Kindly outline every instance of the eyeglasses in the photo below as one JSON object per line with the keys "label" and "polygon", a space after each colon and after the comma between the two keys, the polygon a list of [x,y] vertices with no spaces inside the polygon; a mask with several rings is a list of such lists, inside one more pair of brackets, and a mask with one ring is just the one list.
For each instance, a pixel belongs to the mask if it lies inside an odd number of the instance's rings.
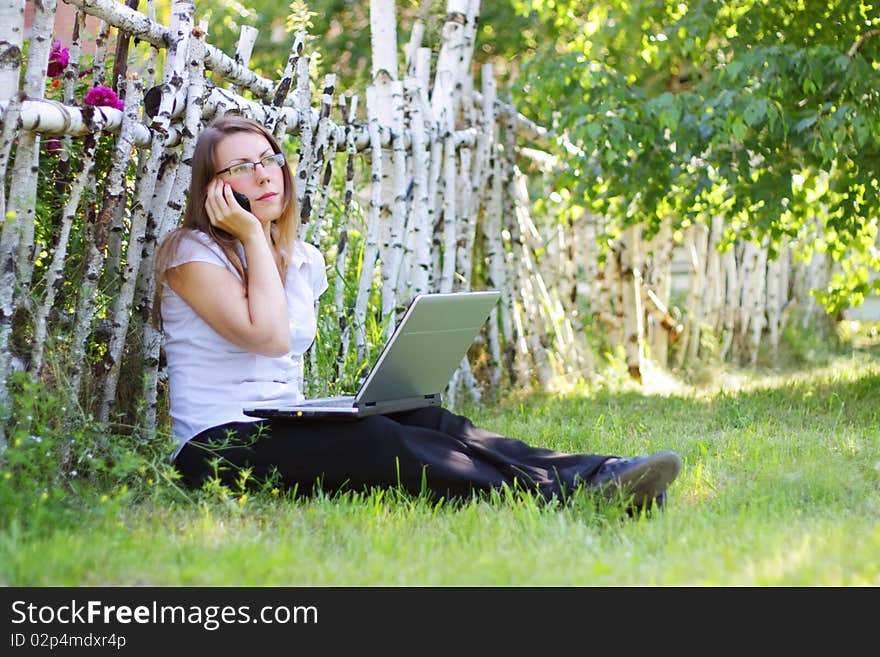
{"label": "eyeglasses", "polygon": [[286,163],[285,156],[281,153],[273,153],[262,158],[256,162],[241,162],[217,171],[216,175],[225,175],[229,178],[241,177],[247,175],[253,175],[257,164],[261,164],[264,169],[269,169],[282,166]]}

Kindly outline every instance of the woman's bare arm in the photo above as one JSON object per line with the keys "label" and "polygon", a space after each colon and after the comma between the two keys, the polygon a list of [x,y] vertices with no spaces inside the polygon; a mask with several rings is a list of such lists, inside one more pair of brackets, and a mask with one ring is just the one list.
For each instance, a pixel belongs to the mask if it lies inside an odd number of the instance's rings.
{"label": "woman's bare arm", "polygon": [[237,237],[244,247],[248,271],[247,288],[228,270],[203,262],[190,262],[168,270],[167,281],[171,288],[186,301],[201,318],[224,338],[248,351],[267,356],[281,356],[290,351],[290,331],[288,322],[286,296],[273,253],[261,224],[252,214],[242,209],[232,197],[231,190],[220,181],[213,181],[209,187],[206,205],[212,224]]}

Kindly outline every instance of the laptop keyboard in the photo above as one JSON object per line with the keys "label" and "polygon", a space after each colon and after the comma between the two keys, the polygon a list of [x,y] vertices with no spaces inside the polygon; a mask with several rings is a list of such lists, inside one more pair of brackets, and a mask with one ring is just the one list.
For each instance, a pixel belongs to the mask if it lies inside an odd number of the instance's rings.
{"label": "laptop keyboard", "polygon": [[305,406],[329,407],[346,406],[353,406],[355,401],[354,396],[339,396],[335,397],[329,397],[306,400],[298,405]]}

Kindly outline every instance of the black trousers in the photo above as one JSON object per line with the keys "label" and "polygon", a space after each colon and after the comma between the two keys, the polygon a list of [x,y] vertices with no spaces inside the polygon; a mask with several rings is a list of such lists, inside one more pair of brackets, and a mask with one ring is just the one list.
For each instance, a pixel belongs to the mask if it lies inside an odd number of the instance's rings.
{"label": "black trousers", "polygon": [[284,487],[297,487],[299,492],[308,495],[319,485],[323,491],[364,490],[373,487],[399,487],[413,494],[427,493],[433,497],[464,498],[475,492],[504,487],[533,490],[547,499],[567,497],[577,486],[588,482],[608,456],[563,453],[537,447],[475,427],[469,419],[437,406],[405,412],[346,421],[308,420],[270,420],[225,424],[206,430],[187,442],[174,461],[186,484],[197,487],[215,474],[214,462],[221,464],[216,473],[227,486],[236,484],[239,468],[251,468],[252,476],[260,480],[276,475]]}

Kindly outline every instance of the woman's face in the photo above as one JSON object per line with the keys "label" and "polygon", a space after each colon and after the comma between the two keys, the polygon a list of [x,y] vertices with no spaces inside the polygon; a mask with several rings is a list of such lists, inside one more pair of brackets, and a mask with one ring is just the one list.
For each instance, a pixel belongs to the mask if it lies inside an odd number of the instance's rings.
{"label": "woman's face", "polygon": [[262,223],[268,223],[278,218],[282,212],[284,192],[284,180],[282,166],[277,160],[273,159],[274,151],[265,136],[250,132],[237,132],[226,136],[217,143],[215,152],[217,177],[235,191],[246,195],[250,201],[251,211]]}

